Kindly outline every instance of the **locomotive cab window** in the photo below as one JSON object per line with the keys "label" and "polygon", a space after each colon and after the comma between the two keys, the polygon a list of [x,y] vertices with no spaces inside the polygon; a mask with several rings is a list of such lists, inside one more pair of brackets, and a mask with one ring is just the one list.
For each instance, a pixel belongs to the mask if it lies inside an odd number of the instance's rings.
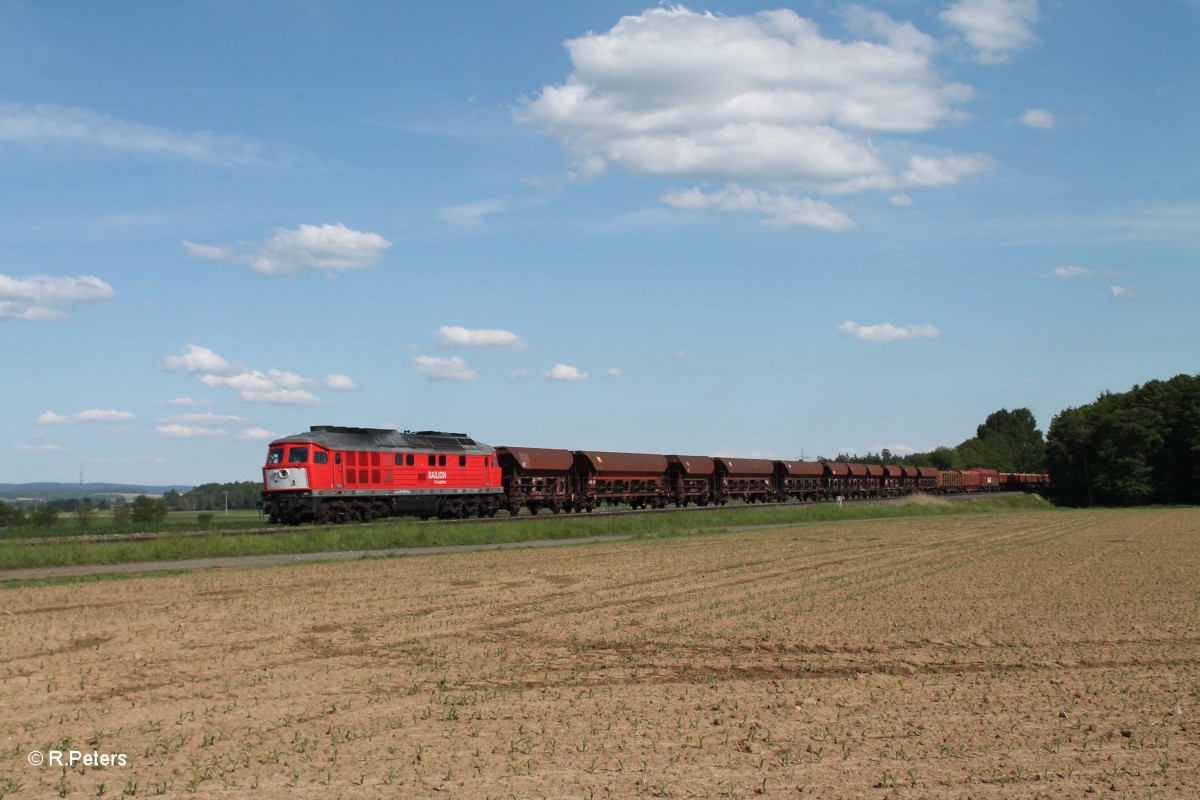
{"label": "locomotive cab window", "polygon": [[436,456],[432,455],[428,455],[428,466],[436,466]]}
{"label": "locomotive cab window", "polygon": [[459,456],[459,466],[461,467],[465,467],[467,461],[466,456]]}
{"label": "locomotive cab window", "polygon": [[413,454],[407,454],[406,459],[406,466],[413,466],[415,463],[415,458]]}
{"label": "locomotive cab window", "polygon": [[446,466],[446,456],[442,455],[438,457],[438,466]]}
{"label": "locomotive cab window", "polygon": [[313,455],[313,462],[319,464],[328,464],[328,453],[321,451],[316,451]]}
{"label": "locomotive cab window", "polygon": [[267,463],[270,465],[276,465],[282,463],[284,454],[284,448],[280,447],[270,449]]}
{"label": "locomotive cab window", "polygon": [[308,461],[309,452],[307,447],[292,447],[289,452],[288,457],[288,463],[296,464],[297,463],[307,463]]}

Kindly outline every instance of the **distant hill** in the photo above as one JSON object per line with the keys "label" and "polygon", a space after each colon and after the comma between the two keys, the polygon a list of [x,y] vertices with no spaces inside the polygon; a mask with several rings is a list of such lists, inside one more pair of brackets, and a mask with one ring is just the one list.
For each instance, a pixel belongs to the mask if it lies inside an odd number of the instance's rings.
{"label": "distant hill", "polygon": [[[48,500],[79,498],[81,488],[79,483],[36,482],[19,484],[0,484],[0,500],[14,500],[20,498],[32,498]],[[99,499],[127,495],[143,495],[161,497],[163,493],[173,489],[185,494],[193,488],[185,485],[156,486],[104,483],[84,483],[82,487],[83,496]]]}

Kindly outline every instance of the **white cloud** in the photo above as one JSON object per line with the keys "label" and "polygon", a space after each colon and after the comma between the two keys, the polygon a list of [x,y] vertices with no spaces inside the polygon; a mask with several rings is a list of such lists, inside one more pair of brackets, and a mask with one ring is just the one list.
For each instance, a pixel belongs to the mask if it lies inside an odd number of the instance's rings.
{"label": "white cloud", "polygon": [[135,418],[134,414],[130,412],[96,409],[92,408],[70,415],[61,415],[51,411],[46,411],[36,419],[37,424],[68,424],[80,422],[102,422],[131,420]]}
{"label": "white cloud", "polygon": [[154,429],[161,435],[173,438],[223,437],[229,435],[227,431],[199,426],[188,426],[176,424],[170,424]]}
{"label": "white cloud", "polygon": [[526,349],[527,345],[523,343],[518,335],[510,331],[497,329],[471,329],[455,326],[443,326],[435,332],[435,339],[438,347],[450,349],[475,347],[482,348],[497,348],[519,350]]}
{"label": "white cloud", "polygon": [[624,375],[624,371],[620,369],[616,368],[611,368],[605,371],[605,377],[613,378],[620,377]]}
{"label": "white cloud", "polygon": [[554,368],[544,373],[542,377],[550,380],[563,381],[579,381],[588,379],[588,374],[580,371],[576,366],[557,363]]}
{"label": "white cloud", "polygon": [[1031,26],[1039,19],[1038,0],[958,0],[941,13],[942,20],[960,33],[974,50],[974,59],[983,63],[1002,63],[1008,61],[1012,52],[1028,46],[1037,40]]}
{"label": "white cloud", "polygon": [[529,375],[529,370],[525,368],[520,368],[513,371],[510,375],[510,381],[520,381],[526,379]]}
{"label": "white cloud", "polygon": [[175,356],[166,356],[162,363],[162,368],[168,370],[181,370],[194,374],[226,374],[236,371],[238,367],[220,356],[210,349],[205,347],[193,344],[188,344],[181,355]]}
{"label": "white cloud", "polygon": [[245,441],[269,441],[278,437],[276,433],[261,427],[252,427],[243,430],[236,435],[237,439]]}
{"label": "white cloud", "polygon": [[706,193],[698,187],[681,191],[669,191],[660,198],[662,202],[675,207],[689,210],[714,209],[727,213],[755,213],[763,216],[763,225],[779,228],[808,227],[834,231],[844,230],[854,226],[848,215],[830,204],[806,198],[798,198],[785,194],[747,189],[735,184],[729,184],[724,188],[711,193]]}
{"label": "white cloud", "polygon": [[320,399],[306,389],[294,389],[274,388],[265,390],[257,390],[247,389],[240,392],[241,399],[247,402],[287,406],[315,406],[321,403]]}
{"label": "white cloud", "polygon": [[316,383],[293,373],[272,369],[265,372],[250,370],[230,375],[203,374],[196,376],[206,385],[213,388],[220,387],[230,388],[238,391],[240,398],[246,402],[296,406],[318,405],[321,401],[308,389]]}
{"label": "white cloud", "polygon": [[888,450],[894,454],[903,453],[913,453],[918,452],[916,449],[910,446],[902,444],[893,444],[889,445],[877,445],[870,449],[871,452],[881,453],[884,449]]}
{"label": "white cloud", "polygon": [[184,161],[223,167],[255,166],[282,160],[277,156],[269,156],[261,143],[247,137],[218,134],[207,131],[184,131],[124,120],[85,108],[43,104],[30,106],[18,103],[0,102],[0,144],[47,152],[131,156],[154,161]]}
{"label": "white cloud", "polygon": [[1019,121],[1028,127],[1038,129],[1052,129],[1056,127],[1057,123],[1057,118],[1053,112],[1043,109],[1029,109],[1023,113]]}
{"label": "white cloud", "polygon": [[421,374],[433,380],[475,380],[479,375],[464,361],[458,357],[452,357],[448,359],[426,356],[418,356],[413,363],[415,369]]}
{"label": "white cloud", "polygon": [[63,307],[78,303],[106,301],[115,298],[116,294],[110,285],[92,275],[75,278],[38,275],[26,278],[15,278],[0,273],[0,319],[16,319],[37,322],[65,320],[68,316]]}
{"label": "white cloud", "polygon": [[901,185],[913,187],[934,187],[957,184],[965,177],[988,169],[992,162],[987,156],[973,155],[975,156],[954,156],[942,159],[920,156],[911,157],[908,170],[901,175]]}
{"label": "white cloud", "polygon": [[913,200],[909,195],[900,193],[889,197],[888,202],[892,205],[898,207],[907,207],[913,205]]}
{"label": "white cloud", "polygon": [[889,323],[884,323],[868,326],[862,326],[852,321],[847,320],[838,326],[838,331],[844,335],[864,341],[877,342],[888,342],[911,339],[926,338],[938,338],[941,334],[937,328],[931,325],[923,325],[895,326]]}
{"label": "white cloud", "polygon": [[[900,183],[888,153],[904,150],[885,146],[879,138],[925,132],[965,117],[957,105],[971,98],[971,88],[947,81],[932,62],[938,46],[931,37],[880,12],[854,8],[845,16],[852,38],[825,37],[814,22],[786,9],[729,18],[671,5],[623,18],[608,32],[592,33],[565,42],[574,69],[564,84],[546,86],[516,110],[516,120],[539,125],[562,144],[573,163],[572,174],[578,180],[595,179],[612,167],[635,175],[725,181],[742,186],[758,182],[833,193],[895,188]],[[742,210],[765,215],[770,224],[846,230],[848,219],[791,192],[774,190]],[[730,211],[724,202],[692,207]],[[687,196],[685,191],[664,194],[665,203]],[[743,195],[749,190],[731,185],[729,192]]]}
{"label": "white cloud", "polygon": [[353,230],[340,223],[317,226],[302,224],[295,230],[276,228],[272,238],[262,245],[243,244],[238,248],[198,244],[184,240],[180,243],[186,252],[197,258],[248,265],[261,274],[276,277],[309,269],[323,271],[330,274],[369,267],[377,262],[392,243],[378,234]]}
{"label": "white cloud", "polygon": [[1110,269],[1097,270],[1076,265],[1058,266],[1047,273],[1035,273],[1038,277],[1068,280],[1081,279],[1090,280],[1115,277],[1125,274],[1121,271]]}
{"label": "white cloud", "polygon": [[244,418],[236,415],[212,413],[210,412],[197,412],[160,417],[155,421],[163,423],[198,423],[245,422]]}
{"label": "white cloud", "polygon": [[12,449],[19,452],[34,453],[46,453],[65,452],[68,450],[62,446],[51,444],[41,444],[37,445],[23,444],[12,445]]}
{"label": "white cloud", "polygon": [[187,372],[210,388],[227,388],[237,391],[241,400],[246,402],[293,406],[306,406],[319,405],[321,400],[309,390],[318,387],[318,382],[293,373],[272,368],[264,372],[227,360],[206,347],[190,344],[185,347],[182,355],[165,357],[161,366],[167,370],[179,370]]}
{"label": "white cloud", "polygon": [[326,376],[324,383],[327,388],[334,391],[358,391],[359,388],[350,376],[339,374],[333,374]]}
{"label": "white cloud", "polygon": [[212,401],[207,399],[196,399],[186,396],[164,401],[156,402],[155,405],[163,405],[177,407],[200,407],[212,405]]}
{"label": "white cloud", "polygon": [[1111,285],[1110,290],[1111,295],[1114,300],[1129,300],[1138,297],[1138,291],[1134,288]]}

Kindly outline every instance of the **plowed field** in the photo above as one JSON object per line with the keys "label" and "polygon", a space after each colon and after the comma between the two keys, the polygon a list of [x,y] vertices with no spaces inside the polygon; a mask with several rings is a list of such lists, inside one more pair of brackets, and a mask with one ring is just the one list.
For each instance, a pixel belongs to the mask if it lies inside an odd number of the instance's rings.
{"label": "plowed field", "polygon": [[[0,630],[0,797],[433,797],[442,798],[823,797],[1195,797],[1200,774],[1200,510],[1033,513],[831,524],[603,545],[228,571],[1,590]],[[126,754],[126,767],[31,767],[30,750]]]}

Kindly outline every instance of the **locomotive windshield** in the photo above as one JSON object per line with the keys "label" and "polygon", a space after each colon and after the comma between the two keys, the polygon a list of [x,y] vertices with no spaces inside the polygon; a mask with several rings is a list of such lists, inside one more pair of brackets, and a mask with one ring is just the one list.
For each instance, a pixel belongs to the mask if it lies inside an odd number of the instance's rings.
{"label": "locomotive windshield", "polygon": [[288,457],[288,463],[297,464],[307,463],[309,451],[307,447],[292,447],[289,452]]}
{"label": "locomotive windshield", "polygon": [[271,448],[269,451],[268,462],[267,460],[268,465],[276,465],[282,463],[285,448],[279,447],[277,448]]}

